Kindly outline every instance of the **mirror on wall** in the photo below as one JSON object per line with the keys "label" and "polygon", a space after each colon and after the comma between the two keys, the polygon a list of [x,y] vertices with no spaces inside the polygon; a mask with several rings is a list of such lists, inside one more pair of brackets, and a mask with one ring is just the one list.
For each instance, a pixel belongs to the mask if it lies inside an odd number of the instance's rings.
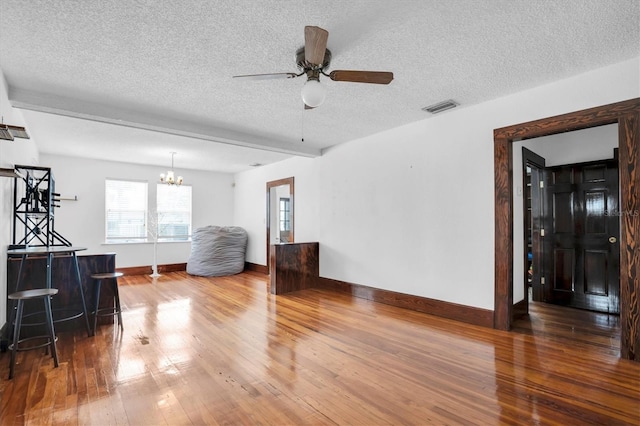
{"label": "mirror on wall", "polygon": [[273,181],[267,183],[267,207],[266,218],[267,264],[269,263],[270,251],[270,245],[275,244],[291,243],[294,242],[294,178],[290,177]]}
{"label": "mirror on wall", "polygon": [[285,184],[270,188],[270,244],[288,243],[291,242],[292,231],[291,223],[292,213],[292,205],[291,188],[289,184]]}

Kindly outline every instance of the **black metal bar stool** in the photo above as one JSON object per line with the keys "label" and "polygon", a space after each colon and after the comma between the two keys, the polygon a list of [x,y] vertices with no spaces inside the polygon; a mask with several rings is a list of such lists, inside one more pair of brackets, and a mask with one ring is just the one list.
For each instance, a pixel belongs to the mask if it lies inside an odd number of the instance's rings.
{"label": "black metal bar stool", "polygon": [[[11,362],[10,366],[9,379],[13,378],[17,352],[35,349],[43,347],[51,346],[51,350],[55,367],[58,367],[58,360],[56,344],[56,339],[53,322],[50,297],[58,293],[58,289],[52,288],[46,288],[42,289],[35,289],[16,292],[9,295],[8,299],[17,301],[17,311],[14,324],[13,343],[8,347],[11,351]],[[47,330],[47,335],[28,337],[21,340],[19,337],[22,324],[24,305],[25,300],[38,299],[43,299],[45,311],[45,322]],[[47,342],[42,344],[25,347],[19,347],[24,341],[47,338]]]}
{"label": "black metal bar stool", "polygon": [[[124,273],[118,272],[109,272],[105,273],[100,273],[92,274],[91,276],[96,282],[95,293],[94,316],[93,334],[95,334],[97,327],[97,322],[98,316],[113,316],[117,315],[119,327],[123,331],[122,317],[121,312],[122,312],[120,303],[117,278],[122,277]],[[114,306],[105,308],[99,308],[102,280],[110,280],[113,284]],[[100,311],[109,311],[105,313],[100,313]]]}

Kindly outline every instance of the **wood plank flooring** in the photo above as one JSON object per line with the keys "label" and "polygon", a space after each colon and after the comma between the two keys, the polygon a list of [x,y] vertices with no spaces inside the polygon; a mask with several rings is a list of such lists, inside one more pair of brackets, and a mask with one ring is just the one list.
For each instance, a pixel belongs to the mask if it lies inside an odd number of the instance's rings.
{"label": "wood plank flooring", "polygon": [[640,424],[640,364],[618,358],[617,318],[533,304],[530,318],[518,322],[514,332],[492,330],[355,298],[345,294],[313,289],[280,296],[269,295],[267,277],[250,273],[221,278],[200,278],[173,271],[154,281],[145,275],[120,279],[120,292],[124,310],[124,333],[112,325],[101,326],[95,338],[81,332],[58,332],[60,368],[54,369],[52,359],[41,351],[20,352],[14,380],[8,381],[9,353],[0,354],[0,424],[83,424],[100,425],[257,424],[266,425],[347,424],[370,425],[395,424],[435,425],[452,424],[558,424]]}

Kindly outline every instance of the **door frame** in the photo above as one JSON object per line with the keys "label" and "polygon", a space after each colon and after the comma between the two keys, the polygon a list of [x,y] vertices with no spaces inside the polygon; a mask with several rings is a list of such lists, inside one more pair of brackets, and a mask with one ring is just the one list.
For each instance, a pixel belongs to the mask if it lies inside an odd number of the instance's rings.
{"label": "door frame", "polygon": [[290,216],[290,242],[294,242],[294,220],[295,210],[294,203],[295,199],[294,192],[294,177],[289,177],[272,181],[266,183],[266,263],[268,275],[270,272],[270,237],[271,201],[271,188],[272,188],[284,185],[289,185],[290,189],[290,207],[291,211]]}
{"label": "door frame", "polygon": [[512,143],[516,141],[611,124],[618,124],[619,144],[620,198],[619,203],[621,215],[620,228],[620,317],[621,329],[620,357],[640,362],[640,248],[637,243],[640,239],[640,97],[629,100],[501,128],[494,130],[495,272],[494,303],[494,329],[509,330],[512,324],[513,298],[513,171]]}

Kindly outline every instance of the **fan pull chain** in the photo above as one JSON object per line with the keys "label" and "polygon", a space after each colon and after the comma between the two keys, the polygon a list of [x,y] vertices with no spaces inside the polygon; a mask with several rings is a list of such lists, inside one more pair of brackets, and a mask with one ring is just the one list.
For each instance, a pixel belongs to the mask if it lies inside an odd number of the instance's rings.
{"label": "fan pull chain", "polygon": [[304,114],[305,110],[304,105],[302,109],[301,127],[301,142],[304,142]]}

